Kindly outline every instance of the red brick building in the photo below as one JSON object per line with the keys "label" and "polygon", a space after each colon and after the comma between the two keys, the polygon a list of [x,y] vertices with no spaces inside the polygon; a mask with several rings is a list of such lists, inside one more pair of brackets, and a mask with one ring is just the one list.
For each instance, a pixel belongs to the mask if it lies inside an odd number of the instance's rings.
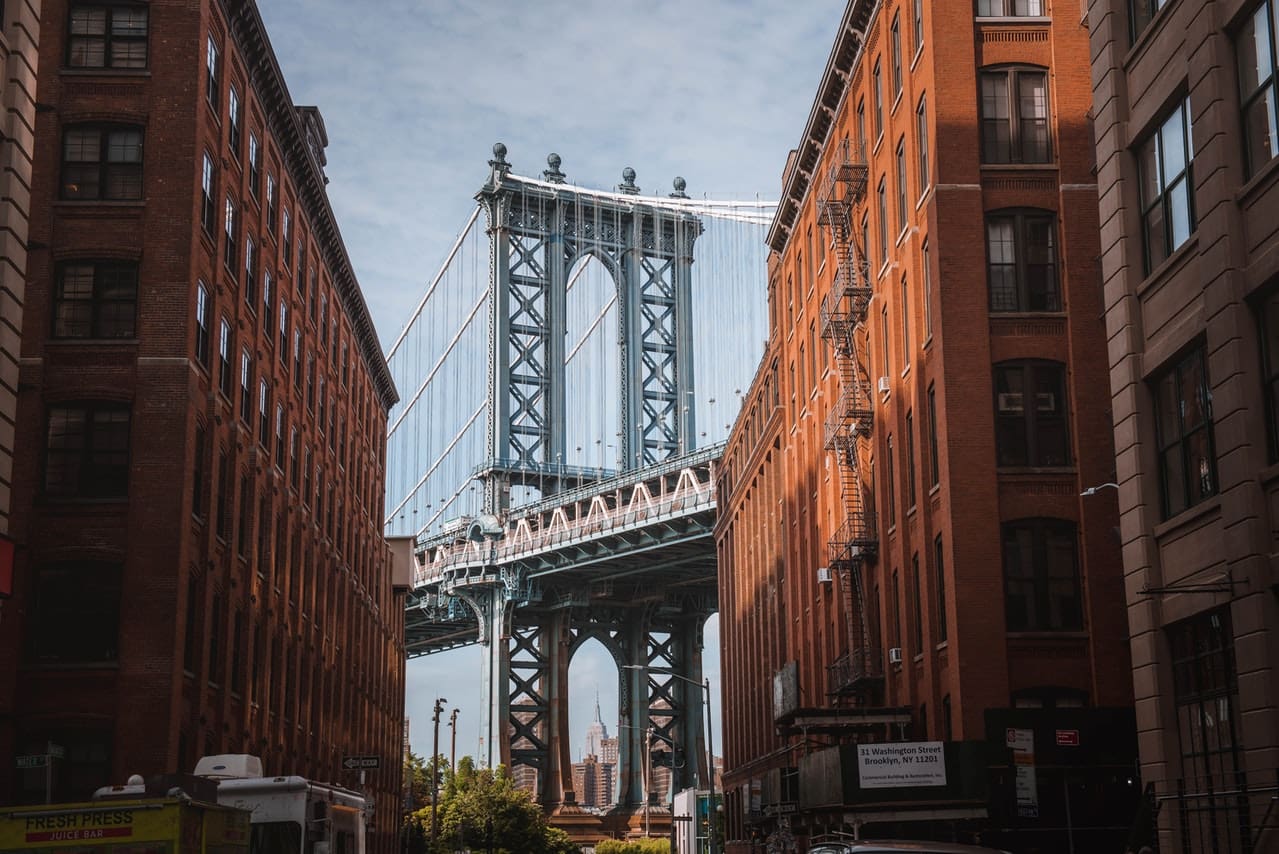
{"label": "red brick building", "polygon": [[[1114,479],[1091,138],[1088,33],[1079,4],[1005,0],[958,3],[852,0],[845,12],[808,120],[783,176],[782,202],[770,233],[770,339],[729,444],[720,484],[722,659],[724,665],[726,837],[733,852],[787,829],[798,838],[865,823],[868,834],[984,840],[1056,851],[1072,822],[1076,839],[1115,845],[1116,835],[1083,828],[1130,823],[1135,802],[1131,694],[1114,491],[1080,494]],[[857,744],[941,742],[941,775],[884,783]],[[1029,731],[1038,783],[1015,770],[1007,730]]]}
{"label": "red brick building", "polygon": [[1275,45],[1279,6],[1272,0],[1091,0],[1090,7],[1104,280],[1118,486],[1142,778],[1159,810],[1142,842],[1166,851],[1268,852],[1279,847],[1275,797],[1279,782],[1279,368],[1279,255],[1275,251],[1279,212],[1278,54]]}
{"label": "red brick building", "polygon": [[[0,756],[44,752],[49,741],[66,748],[52,776],[55,799],[79,798],[133,773],[190,772],[200,754],[244,751],[261,756],[268,774],[294,773],[355,786],[358,778],[340,767],[344,754],[379,755],[384,763],[367,781],[376,801],[374,850],[390,851],[398,824],[404,677],[402,588],[394,582],[382,524],[386,415],[397,396],[325,191],[325,126],[316,108],[294,106],[253,0],[203,0],[199,3],[54,0],[43,5],[28,282],[21,353],[12,532],[18,547],[16,589],[0,627]],[[44,773],[11,770],[0,775],[0,802],[43,800]]]}

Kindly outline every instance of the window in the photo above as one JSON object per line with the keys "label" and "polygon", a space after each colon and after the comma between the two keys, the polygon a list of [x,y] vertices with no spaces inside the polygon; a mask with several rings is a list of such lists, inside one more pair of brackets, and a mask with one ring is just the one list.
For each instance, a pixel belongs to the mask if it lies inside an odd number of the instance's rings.
{"label": "window", "polygon": [[1192,181],[1193,144],[1189,98],[1180,103],[1141,147],[1138,155],[1139,163],[1143,232],[1145,236],[1146,272],[1150,272],[1187,240],[1196,227]]}
{"label": "window", "polygon": [[873,68],[873,89],[874,129],[877,141],[883,132],[883,91],[881,63],[878,59]]}
{"label": "window", "polygon": [[902,75],[901,40],[900,15],[896,14],[893,19],[891,26],[891,54],[893,94],[894,100],[901,95],[903,82]]}
{"label": "window", "polygon": [[243,292],[246,303],[252,311],[256,309],[256,272],[255,245],[251,237],[246,236],[245,247],[245,274]]}
{"label": "window", "polygon": [[978,17],[1044,17],[1043,0],[978,0]]}
{"label": "window", "polygon": [[1263,165],[1279,153],[1279,129],[1276,116],[1277,81],[1274,37],[1279,9],[1274,0],[1264,0],[1257,9],[1243,24],[1237,40],[1236,51],[1238,58],[1240,91],[1246,147],[1248,175],[1252,175]]}
{"label": "window", "polygon": [[48,496],[71,498],[105,498],[122,497],[127,494],[129,466],[130,412],[128,405],[111,402],[94,402],[50,407],[49,411],[45,463],[45,491]]}
{"label": "window", "polygon": [[926,95],[921,97],[917,107],[916,116],[917,142],[917,155],[919,196],[922,197],[930,185],[931,178],[929,162],[929,142],[926,99]]}
{"label": "window", "polygon": [[912,44],[913,50],[917,55],[923,45],[924,35],[923,12],[923,0],[913,0],[912,5]]}
{"label": "window", "polygon": [[71,6],[68,18],[67,63],[71,68],[146,68],[147,62],[148,10],[146,6],[132,3],[76,3]]}
{"label": "window", "polygon": [[1205,361],[1205,349],[1201,344],[1154,381],[1157,412],[1157,435],[1165,517],[1170,517],[1216,494],[1217,489],[1212,430],[1211,397]]}
{"label": "window", "polygon": [[220,452],[218,458],[217,481],[217,498],[215,518],[215,533],[221,539],[225,541],[229,532],[232,494],[232,489],[230,481],[230,462],[225,452]]}
{"label": "window", "polygon": [[897,205],[898,209],[897,228],[899,233],[906,229],[908,217],[908,197],[905,142],[903,136],[899,141],[896,153],[896,159]]}
{"label": "window", "polygon": [[1074,522],[1056,519],[1025,519],[1004,523],[1002,529],[1007,631],[1074,631],[1083,629],[1082,604],[1077,558],[1077,537]]}
{"label": "window", "polygon": [[275,466],[283,472],[285,450],[283,405],[277,403],[275,411],[275,441],[276,445],[275,458]]}
{"label": "window", "polygon": [[285,209],[282,214],[281,239],[284,266],[288,266],[292,264],[291,246],[291,220],[289,211]]}
{"label": "window", "polygon": [[215,182],[215,166],[210,154],[206,151],[203,155],[203,162],[201,186],[201,223],[205,233],[212,238],[215,234],[216,222],[216,207],[214,202]]}
{"label": "window", "polygon": [[252,492],[248,476],[242,474],[239,480],[238,494],[239,498],[239,509],[236,527],[236,553],[241,557],[246,557],[248,552],[249,534],[252,504]]}
{"label": "window", "polygon": [[864,154],[867,149],[867,145],[865,103],[864,99],[859,101],[857,108],[856,125],[857,140],[859,153]]}
{"label": "window", "polygon": [[929,446],[931,486],[939,486],[940,478],[939,449],[937,426],[937,406],[935,385],[930,385],[928,391]]}
{"label": "window", "polygon": [[906,481],[907,507],[912,510],[916,505],[915,470],[913,412],[908,411],[906,415]]}
{"label": "window", "polygon": [[209,301],[207,289],[203,282],[199,282],[197,286],[196,305],[196,336],[195,349],[197,360],[207,369],[209,368],[210,348]]}
{"label": "window", "polygon": [[892,585],[891,589],[892,601],[892,629],[891,646],[900,648],[902,644],[901,638],[900,599],[899,573],[895,568],[892,574]]}
{"label": "window", "polygon": [[907,278],[903,276],[900,283],[901,303],[902,358],[903,372],[910,368],[911,361],[911,354],[912,344],[910,330],[910,317],[909,290]]}
{"label": "window", "polygon": [[250,351],[247,347],[242,349],[240,364],[240,411],[241,419],[246,425],[250,424],[252,412],[252,399],[251,395],[252,381],[252,363]]}
{"label": "window", "polygon": [[122,573],[119,564],[82,561],[49,564],[39,567],[35,572],[33,612],[28,614],[29,652],[32,661],[39,664],[85,664],[114,662],[118,655]]}
{"label": "window", "polygon": [[1259,314],[1263,376],[1266,407],[1266,416],[1269,438],[1269,458],[1271,462],[1279,460],[1279,290],[1272,290],[1259,306]]}
{"label": "window", "polygon": [[945,590],[944,547],[941,535],[936,535],[934,542],[936,590],[937,624],[937,643],[948,641],[948,626]]}
{"label": "window", "polygon": [[203,423],[198,423],[196,428],[193,452],[192,485],[192,515],[198,518],[204,518],[204,499],[207,474],[206,461],[207,432]]}
{"label": "window", "polygon": [[997,462],[999,466],[1046,467],[1070,465],[1071,458],[1066,420],[1065,375],[1063,366],[1058,363],[1029,361],[1000,364],[995,367],[996,427]]}
{"label": "window", "polygon": [[[1233,634],[1229,608],[1220,608],[1174,624],[1167,629],[1172,655],[1174,694],[1182,759],[1182,774],[1196,780],[1219,784],[1234,785],[1238,768],[1238,678],[1233,646]],[[1196,816],[1206,833],[1195,838],[1207,839],[1209,819]],[[1218,849],[1215,844],[1209,850],[1233,850],[1229,844]],[[1211,837],[1216,841],[1215,818]]]}
{"label": "window", "polygon": [[209,104],[216,109],[220,102],[219,51],[212,34],[208,34],[206,48],[206,81],[207,85],[206,92],[206,97]]}
{"label": "window", "polygon": [[886,304],[881,307],[880,330],[882,376],[886,378],[891,375],[891,369],[889,359],[888,313]]}
{"label": "window", "polygon": [[225,233],[224,252],[224,264],[234,277],[238,259],[237,242],[236,208],[233,198],[228,194],[225,205],[224,229]]}
{"label": "window", "polygon": [[992,312],[1058,312],[1062,310],[1055,255],[1055,216],[1047,213],[1020,212],[987,216],[988,279],[990,286],[990,308]]}
{"label": "window", "polygon": [[265,334],[265,341],[268,346],[272,346],[274,342],[273,315],[273,304],[272,285],[273,281],[268,264],[263,268],[262,303],[262,328]]}
{"label": "window", "polygon": [[888,213],[888,207],[886,191],[886,178],[881,178],[877,189],[879,228],[879,246],[882,263],[886,263],[888,259],[889,236]]}
{"label": "window", "polygon": [[921,581],[918,554],[914,553],[912,557],[912,578],[914,629],[914,654],[922,654],[923,648],[922,601]]}
{"label": "window", "polygon": [[210,685],[217,686],[222,682],[223,667],[226,656],[222,644],[225,615],[225,603],[223,591],[215,588],[212,596],[209,625],[208,644],[209,657],[207,674],[207,680]]}
{"label": "window", "polygon": [[138,200],[142,198],[142,129],[138,127],[105,125],[81,125],[65,129],[63,137],[62,198],[69,200]]}
{"label": "window", "polygon": [[231,327],[226,318],[222,318],[220,322],[219,355],[219,389],[224,397],[230,398],[232,385],[230,354],[231,346]]}
{"label": "window", "polygon": [[242,114],[239,92],[233,84],[229,89],[228,106],[228,145],[233,156],[239,161],[241,155],[242,133]]}
{"label": "window", "polygon": [[269,417],[270,407],[270,393],[267,378],[260,378],[259,383],[258,405],[259,419],[259,443],[263,449],[267,449],[270,435],[270,421]]}
{"label": "window", "polygon": [[295,322],[293,330],[293,367],[294,385],[296,389],[301,389],[302,379],[303,379],[301,357],[301,330],[299,325]]}
{"label": "window", "polygon": [[248,147],[249,155],[249,191],[254,199],[258,199],[260,194],[261,170],[261,152],[259,142],[255,133],[250,130]]}
{"label": "window", "polygon": [[982,161],[988,164],[1021,163],[1046,163],[1050,161],[1047,85],[1047,74],[1042,70],[1019,68],[1003,68],[981,71],[982,99],[981,103]]}
{"label": "window", "polygon": [[1157,13],[1173,0],[1129,0],[1130,6],[1130,24],[1133,42],[1139,36]]}
{"label": "window", "polygon": [[886,493],[889,527],[893,527],[896,523],[895,484],[895,460],[893,440],[892,435],[888,435],[886,445],[886,457],[885,461],[886,473]]}
{"label": "window", "polygon": [[923,291],[925,338],[926,342],[932,338],[933,330],[931,264],[929,245],[925,240],[921,249],[921,268],[923,283]]}
{"label": "window", "polygon": [[274,176],[268,173],[266,179],[266,190],[267,206],[266,227],[269,234],[274,235],[276,227],[277,211],[278,204],[277,199],[276,186]]}
{"label": "window", "polygon": [[279,339],[279,358],[282,365],[287,369],[288,363],[288,309],[287,302],[281,298],[279,305],[278,325]]}
{"label": "window", "polygon": [[138,268],[136,262],[102,261],[75,261],[58,264],[54,308],[54,336],[58,338],[133,338],[135,333]]}
{"label": "window", "polygon": [[872,260],[870,252],[871,248],[869,241],[870,230],[869,221],[869,216],[865,215],[862,220],[861,227],[861,240],[859,249],[865,254],[862,260],[864,267],[860,272],[862,278],[859,284],[863,287],[870,287],[870,275],[873,268]]}
{"label": "window", "polygon": [[[290,464],[290,482],[295,491],[299,485],[300,474],[299,467],[300,463],[299,446],[299,435],[296,427],[291,429],[289,446]],[[304,493],[304,498],[309,489],[309,479],[307,489]]]}

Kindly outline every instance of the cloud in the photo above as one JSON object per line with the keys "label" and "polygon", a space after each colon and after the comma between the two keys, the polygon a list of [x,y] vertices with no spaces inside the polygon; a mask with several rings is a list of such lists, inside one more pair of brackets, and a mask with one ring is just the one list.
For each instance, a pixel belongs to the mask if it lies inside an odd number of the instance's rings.
{"label": "cloud", "polygon": [[[676,174],[686,178],[691,195],[777,197],[787,153],[798,142],[845,3],[841,0],[807,0],[800,4],[754,0],[595,0],[477,3],[456,0],[269,0],[260,7],[295,103],[319,106],[329,134],[328,170],[330,198],[383,344],[394,339],[474,207],[473,195],[485,179],[492,143],[503,140],[518,173],[539,174],[548,152],[557,151],[571,180],[590,186],[612,187],[626,165],[634,167],[645,192],[666,192]],[[409,662],[407,704],[416,752],[429,753],[431,704],[442,693],[461,709],[458,753],[474,753],[479,723],[479,649],[469,649]],[[593,718],[592,688],[573,697],[574,729]],[[708,634],[707,670],[717,674],[717,649]]]}

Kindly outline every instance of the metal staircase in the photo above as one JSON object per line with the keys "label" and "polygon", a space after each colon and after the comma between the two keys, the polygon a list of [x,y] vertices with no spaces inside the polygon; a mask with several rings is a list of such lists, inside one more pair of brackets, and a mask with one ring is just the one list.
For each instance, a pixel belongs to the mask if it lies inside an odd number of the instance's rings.
{"label": "metal staircase", "polygon": [[830,152],[830,162],[818,195],[818,223],[833,239],[836,265],[830,290],[824,297],[821,310],[822,336],[831,342],[841,391],[825,422],[825,448],[836,456],[845,518],[828,545],[830,566],[841,575],[850,652],[828,668],[831,694],[866,704],[883,678],[882,656],[872,635],[863,567],[877,556],[878,542],[871,473],[864,470],[873,426],[873,389],[866,360],[864,327],[872,294],[866,254],[853,232],[853,209],[865,200],[868,177],[864,148],[845,139]]}

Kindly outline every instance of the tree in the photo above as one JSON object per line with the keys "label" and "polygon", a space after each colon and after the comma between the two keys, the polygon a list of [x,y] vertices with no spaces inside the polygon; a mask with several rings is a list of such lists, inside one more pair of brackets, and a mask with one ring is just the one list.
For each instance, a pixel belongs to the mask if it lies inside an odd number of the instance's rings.
{"label": "tree", "polygon": [[[462,757],[454,774],[445,767],[438,809],[439,830],[436,847],[431,849],[429,841],[432,816],[429,802],[413,814],[410,820],[421,828],[424,845],[421,851],[439,854],[465,849],[496,854],[577,854],[578,850],[563,831],[549,826],[541,809],[527,793],[517,788],[506,769],[477,769],[471,757]],[[424,774],[429,784],[429,770]]]}

